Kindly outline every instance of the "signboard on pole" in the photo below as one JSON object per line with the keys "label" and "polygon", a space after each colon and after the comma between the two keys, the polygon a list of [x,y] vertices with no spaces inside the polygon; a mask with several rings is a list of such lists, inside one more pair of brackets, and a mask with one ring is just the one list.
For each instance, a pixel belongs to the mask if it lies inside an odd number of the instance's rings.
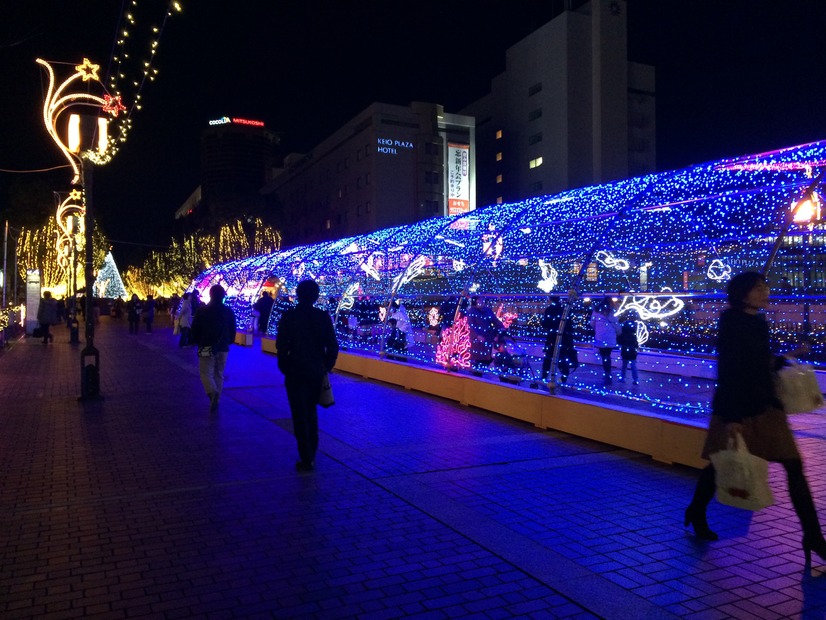
{"label": "signboard on pole", "polygon": [[41,295],[41,281],[40,270],[27,270],[26,281],[26,313],[25,330],[27,335],[31,335],[37,325],[37,317]]}

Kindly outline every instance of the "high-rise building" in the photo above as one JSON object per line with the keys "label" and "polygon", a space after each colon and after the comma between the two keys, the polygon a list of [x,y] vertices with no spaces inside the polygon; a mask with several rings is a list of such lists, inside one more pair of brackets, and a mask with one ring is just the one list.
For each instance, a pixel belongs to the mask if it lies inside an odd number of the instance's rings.
{"label": "high-rise building", "polygon": [[592,0],[584,4],[570,2],[561,14],[507,50],[505,71],[493,78],[490,93],[460,111],[476,118],[478,152],[477,163],[477,190],[480,205],[512,201],[655,171],[655,107],[654,68],[627,61],[626,0]]}
{"label": "high-rise building", "polygon": [[443,215],[471,210],[476,207],[474,168],[475,148],[474,119],[444,112],[443,107],[436,104],[415,102],[407,106],[374,103],[306,154],[289,154],[284,161],[284,166],[261,192],[270,202],[270,210],[286,246],[336,239]]}
{"label": "high-rise building", "polygon": [[263,202],[259,193],[260,188],[271,180],[279,138],[278,134],[265,128],[264,122],[240,118],[222,117],[211,121],[201,136],[201,186],[199,210],[203,221],[209,225],[215,225],[227,220],[260,212]]}

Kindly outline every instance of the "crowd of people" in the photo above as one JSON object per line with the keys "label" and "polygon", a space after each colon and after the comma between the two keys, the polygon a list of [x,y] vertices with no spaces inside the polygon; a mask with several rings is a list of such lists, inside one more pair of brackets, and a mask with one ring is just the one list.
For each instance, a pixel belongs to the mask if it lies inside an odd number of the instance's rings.
{"label": "crowd of people", "polygon": [[[729,447],[736,436],[742,436],[752,454],[781,464],[786,469],[790,499],[801,525],[803,553],[808,564],[813,553],[826,560],[826,544],[799,452],[784,407],[775,390],[775,373],[790,360],[809,351],[808,342],[781,357],[771,354],[768,325],[762,313],[768,305],[769,287],[764,275],[748,271],[733,278],[727,287],[728,308],[720,315],[718,334],[718,380],[712,404],[712,414],[702,455],[706,460]],[[295,303],[283,306],[277,318],[277,366],[283,374],[299,457],[296,467],[301,472],[313,472],[319,443],[317,407],[340,350],[331,313],[316,307],[320,288],[314,280],[303,280],[296,287]],[[141,321],[151,334],[155,311],[161,306],[169,311],[180,334],[179,346],[196,345],[199,373],[212,413],[218,409],[224,381],[224,370],[238,325],[232,309],[223,303],[227,292],[219,284],[209,289],[209,302],[203,305],[196,290],[168,303],[156,302],[150,294],[143,302],[134,294],[126,306],[130,334],[137,333]],[[637,384],[637,321],[630,315],[622,323],[617,319],[613,300],[607,297],[595,303],[590,319],[594,348],[598,351],[605,385],[613,382],[611,353],[619,347],[622,363],[619,381],[624,381],[630,368],[632,381]],[[508,329],[482,297],[473,297],[467,306],[447,309],[445,314],[467,317],[473,367],[483,369],[504,356],[516,357],[509,345]],[[552,297],[542,316],[542,327],[546,333],[541,378],[547,379],[555,361],[563,384],[580,365],[567,314],[570,309],[559,297]],[[719,538],[708,524],[706,513],[716,489],[716,467],[710,463],[701,471],[692,500],[685,511],[685,522],[701,540],[713,541]],[[410,321],[403,303],[395,304],[387,321],[386,351],[395,356],[405,355]],[[46,291],[36,314],[44,344],[54,340],[49,328],[63,320],[61,305]],[[259,331],[265,332],[275,303],[266,292],[256,305]]]}

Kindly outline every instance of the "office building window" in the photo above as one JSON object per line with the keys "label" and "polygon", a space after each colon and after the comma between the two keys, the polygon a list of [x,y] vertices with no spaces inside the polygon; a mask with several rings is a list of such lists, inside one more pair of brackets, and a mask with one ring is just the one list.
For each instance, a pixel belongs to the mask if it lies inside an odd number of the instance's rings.
{"label": "office building window", "polygon": [[496,153],[496,161],[501,161],[503,158],[503,154],[501,151]]}
{"label": "office building window", "polygon": [[540,82],[535,84],[528,89],[528,96],[531,96],[536,94],[542,90],[542,83]]}
{"label": "office building window", "polygon": [[496,199],[496,204],[502,204],[503,202],[503,198],[502,196],[498,196]]}
{"label": "office building window", "polygon": [[542,108],[538,108],[528,113],[528,120],[531,121],[535,120],[541,117],[542,115]]}
{"label": "office building window", "polygon": [[542,141],[543,136],[542,132],[538,132],[528,137],[528,144],[531,145],[535,144]]}
{"label": "office building window", "polygon": [[326,230],[330,230],[331,228],[331,220],[329,219],[328,218],[325,222],[325,226]]}
{"label": "office building window", "polygon": [[501,184],[503,181],[503,176],[504,175],[500,174],[496,176],[496,182],[497,184]]}
{"label": "office building window", "polygon": [[499,140],[500,139],[503,137],[503,131],[501,130],[497,130],[495,133],[495,139]]}
{"label": "office building window", "polygon": [[533,169],[542,165],[543,161],[543,157],[540,157],[530,160],[529,165],[529,169]]}

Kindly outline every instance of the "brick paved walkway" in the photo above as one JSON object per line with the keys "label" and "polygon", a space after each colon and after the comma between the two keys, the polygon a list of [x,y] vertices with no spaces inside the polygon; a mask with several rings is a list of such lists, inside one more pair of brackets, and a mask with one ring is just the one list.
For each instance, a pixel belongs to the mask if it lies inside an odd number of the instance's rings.
{"label": "brick paved walkway", "polygon": [[[804,573],[799,531],[779,468],[771,467],[778,504],[755,515],[713,503],[709,517],[722,540],[701,545],[681,527],[682,511],[692,492],[695,471],[658,464],[640,455],[548,431],[416,393],[339,374],[333,378],[338,405],[321,413],[321,449],[315,474],[295,472],[296,453],[283,386],[274,358],[260,352],[259,345],[231,350],[225,395],[218,413],[211,415],[197,375],[193,349],[178,349],[168,327],[159,326],[153,334],[128,335],[126,324],[104,318],[96,339],[101,355],[103,401],[79,404],[79,350],[59,328],[53,345],[21,340],[0,355],[0,618],[459,618],[820,618],[826,616],[826,568],[816,560],[814,571]],[[817,502],[826,517],[826,420],[812,414],[794,418]]]}

